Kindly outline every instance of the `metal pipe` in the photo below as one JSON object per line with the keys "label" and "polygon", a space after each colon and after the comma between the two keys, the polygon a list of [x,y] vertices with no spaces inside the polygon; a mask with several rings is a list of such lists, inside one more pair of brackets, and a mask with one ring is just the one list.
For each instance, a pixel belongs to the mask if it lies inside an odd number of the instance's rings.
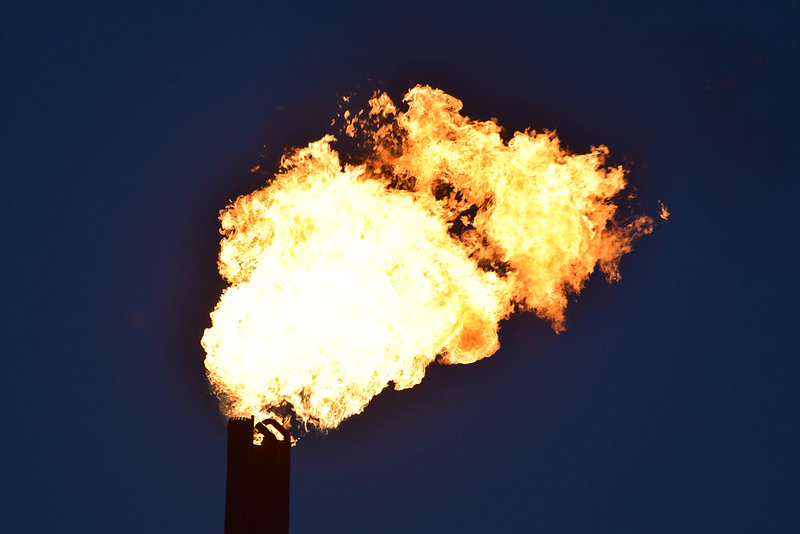
{"label": "metal pipe", "polygon": [[[277,421],[270,419],[254,424],[254,418],[231,418],[228,423],[228,443],[225,518],[224,534],[288,534],[289,516],[289,495],[291,439],[289,433]],[[254,443],[255,431],[262,435],[261,444]],[[280,435],[281,440],[271,431],[270,426]]]}

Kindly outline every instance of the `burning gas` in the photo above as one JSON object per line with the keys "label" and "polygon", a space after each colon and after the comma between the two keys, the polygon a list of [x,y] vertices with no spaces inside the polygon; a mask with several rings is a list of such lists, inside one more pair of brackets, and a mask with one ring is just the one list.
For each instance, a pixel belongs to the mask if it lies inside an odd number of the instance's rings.
{"label": "burning gas", "polygon": [[361,156],[344,163],[330,134],[284,157],[279,171],[264,188],[241,197],[221,212],[220,273],[229,284],[211,315],[213,324],[202,337],[209,379],[228,416],[273,417],[288,425],[293,416],[302,424],[329,430],[360,411],[391,382],[399,390],[419,384],[430,362],[470,363],[493,354],[499,348],[498,323],[516,310],[533,312],[562,331],[568,295],[576,294],[597,267],[611,280],[619,278],[618,264],[636,237],[650,232],[653,220],[643,215],[622,223],[614,201],[626,186],[622,167],[605,167],[607,148],[600,145],[587,154],[570,154],[552,132],[518,131],[505,143],[496,121],[476,121],[460,114],[462,102],[440,90],[418,85],[405,95],[408,111],[400,111],[385,93],[370,99],[370,108],[353,115],[345,111],[344,138],[357,139]]}

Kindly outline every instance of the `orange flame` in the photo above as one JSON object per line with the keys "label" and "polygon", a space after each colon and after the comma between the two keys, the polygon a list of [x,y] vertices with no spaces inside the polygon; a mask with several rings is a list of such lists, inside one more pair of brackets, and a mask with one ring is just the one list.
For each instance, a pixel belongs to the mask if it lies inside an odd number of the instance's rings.
{"label": "orange flame", "polygon": [[659,200],[659,204],[660,208],[659,215],[664,221],[668,220],[670,213],[665,205]]}
{"label": "orange flame", "polygon": [[475,121],[460,114],[462,102],[440,90],[418,85],[404,96],[409,109],[401,113],[386,93],[374,95],[369,111],[343,115],[345,136],[362,138],[368,155],[357,163],[343,165],[330,134],[285,157],[278,172],[265,188],[241,197],[221,212],[220,274],[230,283],[211,315],[213,324],[202,337],[209,379],[228,416],[273,417],[288,426],[291,411],[300,422],[329,430],[360,411],[391,382],[399,390],[419,384],[430,362],[470,363],[493,354],[499,348],[498,323],[517,309],[531,311],[550,321],[556,331],[563,330],[567,296],[579,291],[598,265],[610,281],[619,278],[618,264],[636,237],[651,232],[652,220],[643,215],[626,224],[618,223],[613,199],[625,188],[624,169],[604,167],[608,149],[600,145],[587,154],[573,154],[562,148],[555,133],[517,132],[505,143],[496,121]]}

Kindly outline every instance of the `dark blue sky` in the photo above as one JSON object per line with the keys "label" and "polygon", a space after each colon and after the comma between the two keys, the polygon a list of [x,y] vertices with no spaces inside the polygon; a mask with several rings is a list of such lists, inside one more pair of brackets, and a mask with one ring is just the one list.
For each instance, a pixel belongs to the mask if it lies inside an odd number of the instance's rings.
{"label": "dark blue sky", "polygon": [[622,261],[622,281],[610,286],[597,276],[567,311],[567,331],[559,336],[530,315],[503,324],[499,353],[470,367],[432,367],[420,387],[381,394],[364,412],[324,438],[307,437],[293,451],[291,532],[524,532],[553,533],[800,532],[800,443],[796,296],[800,53],[800,9],[796,2],[663,3],[552,2],[548,5],[400,3],[331,4],[246,2],[242,3],[6,3],[0,13],[1,109],[5,295],[3,313],[2,531],[7,532],[223,532],[226,428],[205,380],[200,338],[223,285],[216,272],[218,209],[262,184],[250,166],[274,167],[284,147],[304,144],[326,133],[339,95],[382,87],[398,96],[414,83],[432,84],[462,99],[469,116],[498,119],[507,129],[550,128],[577,152],[600,142],[611,147],[612,162],[625,162],[641,208],[655,215],[661,198],[674,215]]}

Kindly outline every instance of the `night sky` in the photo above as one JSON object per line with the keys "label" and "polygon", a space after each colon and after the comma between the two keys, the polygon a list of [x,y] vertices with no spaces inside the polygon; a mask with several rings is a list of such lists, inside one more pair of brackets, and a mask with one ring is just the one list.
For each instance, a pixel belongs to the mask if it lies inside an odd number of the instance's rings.
{"label": "night sky", "polygon": [[435,85],[464,101],[464,114],[481,119],[496,117],[508,130],[553,128],[575,152],[603,143],[611,149],[611,163],[626,165],[639,210],[655,216],[661,199],[673,215],[621,262],[622,281],[611,285],[597,275],[567,309],[567,331],[559,335],[530,314],[503,322],[498,353],[471,366],[433,366],[416,389],[382,392],[365,411],[326,436],[307,436],[292,450],[291,531],[340,533],[515,532],[552,533],[800,532],[800,363],[796,346],[798,246],[797,230],[800,67],[800,8],[796,2],[645,3],[555,2],[548,4],[322,3],[262,2],[223,3],[9,2],[0,10],[4,248],[2,482],[2,532],[223,533],[226,425],[205,378],[200,339],[224,284],[216,272],[219,209],[264,183],[252,166],[274,170],[285,147],[304,145],[329,132],[340,95],[384,89],[397,98],[416,83]]}

